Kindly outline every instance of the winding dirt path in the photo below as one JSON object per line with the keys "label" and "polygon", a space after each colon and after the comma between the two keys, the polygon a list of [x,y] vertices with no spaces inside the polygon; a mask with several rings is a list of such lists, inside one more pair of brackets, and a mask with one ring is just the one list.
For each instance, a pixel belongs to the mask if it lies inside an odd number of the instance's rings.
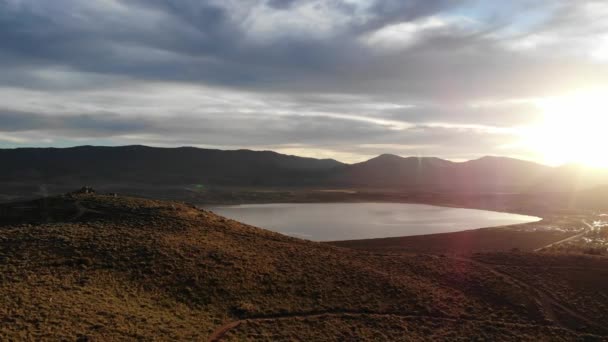
{"label": "winding dirt path", "polygon": [[75,215],[68,220],[71,221],[75,221],[82,217],[84,214],[89,213],[93,213],[102,214],[102,212],[100,211],[95,210],[87,208],[83,206],[81,201],[79,200],[75,202],[74,203],[74,207],[75,205],[77,211]]}
{"label": "winding dirt path", "polygon": [[[255,322],[266,322],[289,319],[297,319],[331,317],[360,316],[386,317],[415,318],[423,318],[448,321],[468,321],[481,323],[498,324],[509,326],[524,326],[522,323],[497,322],[489,320],[475,319],[466,319],[458,317],[449,317],[421,315],[413,313],[385,312],[371,312],[367,310],[359,311],[332,311],[301,313],[271,315],[248,318],[229,322],[217,328],[210,336],[208,342],[214,342],[221,341],[230,331],[244,324]],[[554,298],[551,294],[539,289],[524,281],[504,271],[496,269],[492,264],[488,264],[472,259],[461,257],[450,257],[450,259],[460,261],[467,262],[487,270],[495,275],[505,279],[513,285],[525,289],[536,298],[541,305],[546,318],[553,322],[555,326],[568,330],[572,330],[561,322],[555,310],[556,308],[565,313],[590,326],[595,328],[603,333],[608,333],[608,329],[602,324],[598,323],[572,308],[567,307]],[[527,324],[526,326],[540,326],[533,324]]]}
{"label": "winding dirt path", "polygon": [[233,321],[223,325],[216,329],[208,339],[209,342],[214,342],[219,341],[231,330],[238,327],[239,326],[244,322],[247,320],[239,320],[237,321]]}
{"label": "winding dirt path", "polygon": [[555,308],[556,308],[580,321],[605,333],[608,331],[604,324],[598,323],[581,313],[561,303],[550,293],[537,288],[505,271],[497,269],[490,264],[486,264],[475,260],[464,258],[452,258],[457,260],[466,261],[483,268],[493,273],[509,280],[510,282],[526,289],[539,300],[548,319],[552,320],[556,325],[566,329],[569,329],[560,320],[558,316],[555,312]]}
{"label": "winding dirt path", "polygon": [[296,319],[325,318],[363,317],[373,317],[377,318],[388,317],[397,317],[405,319],[424,319],[457,322],[467,321],[468,322],[485,323],[497,325],[517,327],[539,327],[542,325],[487,320],[455,317],[435,316],[417,314],[397,313],[390,313],[370,312],[366,310],[360,311],[339,311],[317,312],[293,314],[270,315],[266,316],[248,318],[229,322],[219,327],[212,333],[208,339],[209,342],[219,342],[232,330],[244,324],[259,322],[272,322],[280,320]]}

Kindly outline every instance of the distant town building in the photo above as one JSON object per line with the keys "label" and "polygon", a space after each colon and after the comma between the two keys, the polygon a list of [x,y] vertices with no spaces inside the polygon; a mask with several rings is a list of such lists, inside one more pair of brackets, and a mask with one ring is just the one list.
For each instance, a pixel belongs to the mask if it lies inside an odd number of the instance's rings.
{"label": "distant town building", "polygon": [[95,194],[96,192],[92,187],[84,186],[78,190],[73,192],[73,194]]}

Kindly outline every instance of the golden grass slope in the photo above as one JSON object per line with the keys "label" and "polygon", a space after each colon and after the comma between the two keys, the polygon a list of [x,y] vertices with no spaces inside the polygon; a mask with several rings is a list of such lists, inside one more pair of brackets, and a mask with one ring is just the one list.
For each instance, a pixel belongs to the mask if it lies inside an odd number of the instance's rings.
{"label": "golden grass slope", "polygon": [[95,341],[124,340],[206,340],[210,338],[234,340],[413,340],[427,336],[439,339],[465,338],[546,340],[601,339],[606,333],[605,327],[588,313],[570,309],[576,303],[564,303],[568,297],[554,298],[536,290],[531,283],[513,276],[479,260],[425,255],[384,254],[343,248],[293,238],[245,225],[181,203],[95,195],[71,195],[0,206],[0,340],[68,340]]}

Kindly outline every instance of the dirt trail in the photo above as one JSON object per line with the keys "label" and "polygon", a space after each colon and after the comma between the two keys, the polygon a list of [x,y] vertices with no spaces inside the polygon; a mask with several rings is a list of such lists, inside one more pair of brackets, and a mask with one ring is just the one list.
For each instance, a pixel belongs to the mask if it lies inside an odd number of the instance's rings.
{"label": "dirt trail", "polygon": [[536,265],[528,266],[516,264],[504,264],[488,262],[483,262],[484,265],[498,267],[516,267],[522,269],[537,269],[542,267],[547,268],[554,270],[561,270],[584,271],[591,271],[604,272],[608,271],[608,268],[589,267],[571,266],[557,266],[553,265],[549,266],[542,266]]}
{"label": "dirt trail", "polygon": [[82,217],[83,215],[87,213],[91,213],[102,214],[102,212],[84,207],[81,202],[82,201],[76,201],[74,204],[76,208],[77,212],[74,216],[69,219],[69,221],[75,221]]}
{"label": "dirt trail", "polygon": [[229,322],[219,327],[212,333],[208,339],[209,342],[217,342],[222,340],[231,330],[248,323],[263,322],[271,322],[280,320],[295,319],[326,318],[361,317],[397,317],[405,319],[422,319],[437,320],[455,322],[460,322],[465,321],[472,322],[493,324],[507,326],[520,327],[524,326],[531,327],[536,327],[541,326],[536,324],[528,324],[509,322],[467,318],[456,317],[434,316],[417,314],[397,313],[396,312],[390,313],[370,312],[367,310],[357,311],[345,310],[343,311],[313,312],[309,313],[287,314],[282,314],[248,318]]}
{"label": "dirt trail", "polygon": [[546,316],[545,318],[550,320],[559,326],[563,326],[559,321],[559,320],[552,306],[559,303],[554,302],[551,298],[541,291],[522,281],[505,272],[495,269],[495,268],[476,261],[469,261],[472,263],[481,267],[483,267],[498,276],[506,277],[511,283],[524,288],[533,293],[540,303]]}
{"label": "dirt trail", "polygon": [[[522,326],[522,323],[510,323],[502,321],[498,322],[488,320],[453,317],[449,317],[422,315],[413,313],[383,312],[371,312],[367,310],[359,311],[333,311],[271,315],[259,317],[253,317],[229,322],[217,328],[210,336],[208,342],[214,342],[221,341],[229,331],[238,327],[243,324],[254,322],[263,322],[290,319],[297,319],[331,317],[358,316],[394,317],[406,318],[424,318],[437,320],[454,321],[467,321],[515,326]],[[553,322],[557,326],[564,329],[572,330],[561,322],[555,311],[556,308],[565,313],[590,326],[594,327],[603,333],[607,333],[608,331],[603,325],[598,323],[578,312],[565,306],[546,292],[536,288],[524,281],[515,277],[508,273],[494,268],[492,264],[486,264],[475,260],[462,257],[450,257],[450,259],[467,262],[483,268],[489,271],[495,275],[504,278],[512,284],[529,291],[538,300],[542,307],[547,319]],[[528,324],[528,326],[540,326],[533,324]]]}
{"label": "dirt trail", "polygon": [[242,324],[246,320],[240,320],[236,321],[233,321],[221,326],[215,330],[212,334],[208,339],[209,342],[221,341],[221,339],[225,336],[227,332],[237,327]]}
{"label": "dirt trail", "polygon": [[594,327],[605,333],[608,332],[605,326],[587,317],[574,309],[568,308],[557,300],[549,293],[537,288],[522,280],[504,271],[496,269],[490,264],[486,264],[475,260],[464,258],[459,258],[455,257],[456,260],[467,261],[480,267],[482,267],[495,274],[506,278],[514,284],[527,289],[530,293],[534,294],[541,304],[548,319],[552,320],[556,325],[567,329],[559,319],[555,311],[556,308],[582,322],[584,322],[590,326]]}

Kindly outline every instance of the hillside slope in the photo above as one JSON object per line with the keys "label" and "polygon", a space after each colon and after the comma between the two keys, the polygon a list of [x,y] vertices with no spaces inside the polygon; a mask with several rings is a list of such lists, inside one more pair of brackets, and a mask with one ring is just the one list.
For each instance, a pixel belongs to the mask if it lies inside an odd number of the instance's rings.
{"label": "hillside slope", "polygon": [[[584,313],[575,310],[576,303],[540,292],[529,284],[478,260],[427,255],[380,254],[300,240],[242,224],[184,204],[99,195],[67,195],[23,203],[0,205],[0,320],[0,340],[68,340],[95,341],[140,339],[185,340],[244,340],[345,340],[357,338],[365,340],[398,340],[471,338],[513,340],[571,340],[579,338],[598,339],[607,332],[601,316],[590,316],[586,312],[601,312],[608,302],[605,288],[596,291],[597,302],[590,302]],[[607,266],[603,259],[577,261],[578,265],[587,262]],[[605,284],[608,274],[593,272]],[[558,275],[552,275],[552,282],[560,283]]]}
{"label": "hillside slope", "polygon": [[103,182],[125,182],[148,184],[202,184],[253,186],[296,184],[307,184],[318,179],[318,174],[344,164],[330,159],[315,159],[285,155],[269,151],[236,150],[228,151],[187,147],[177,148],[161,148],[141,146],[102,147],[90,146],[82,146],[71,148],[36,148],[0,149],[0,158],[3,162],[3,167],[0,171],[0,182],[74,183],[75,184]]}

